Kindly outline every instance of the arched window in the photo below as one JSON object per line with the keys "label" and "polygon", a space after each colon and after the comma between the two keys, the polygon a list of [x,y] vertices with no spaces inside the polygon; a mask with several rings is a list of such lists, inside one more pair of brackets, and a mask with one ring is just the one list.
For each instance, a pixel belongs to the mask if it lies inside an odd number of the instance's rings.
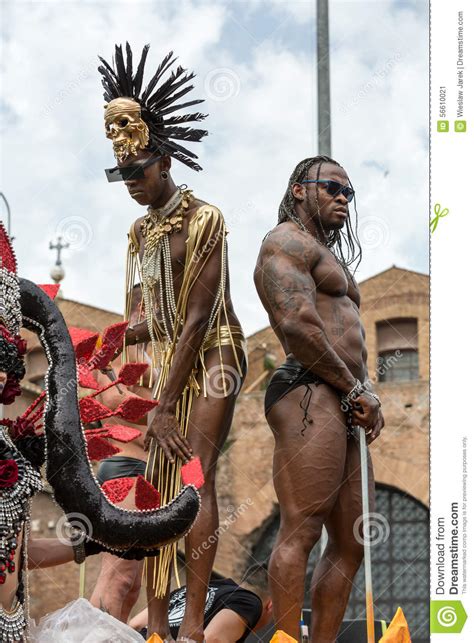
{"label": "arched window", "polygon": [[376,322],[377,340],[377,380],[381,382],[414,380],[419,378],[418,361],[418,334],[416,318],[398,318]]}
{"label": "arched window", "polygon": [[[388,523],[389,529],[380,530],[381,537],[375,539],[371,552],[375,614],[376,619],[390,621],[399,606],[403,608],[410,630],[413,643],[428,643],[430,639],[429,632],[429,513],[427,508],[415,498],[393,487],[376,484],[376,512],[382,525]],[[364,569],[362,564],[355,577],[353,587],[344,619],[365,619],[365,592]],[[279,526],[279,515],[276,515],[265,531],[254,549],[249,565],[253,562],[266,560],[271,553]],[[311,608],[310,587],[311,577],[321,554],[321,542],[311,552],[307,572],[304,608]]]}

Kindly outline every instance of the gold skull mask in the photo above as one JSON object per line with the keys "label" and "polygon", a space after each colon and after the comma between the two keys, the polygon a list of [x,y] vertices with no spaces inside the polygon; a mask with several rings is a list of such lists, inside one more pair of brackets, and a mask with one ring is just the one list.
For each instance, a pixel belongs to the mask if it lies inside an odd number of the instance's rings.
{"label": "gold skull mask", "polygon": [[104,113],[106,136],[113,141],[114,154],[118,161],[122,162],[127,159],[130,155],[137,155],[139,149],[144,149],[148,145],[149,139],[149,131],[148,127],[141,117],[141,108],[139,103],[129,98],[117,98],[105,105],[105,113]]}

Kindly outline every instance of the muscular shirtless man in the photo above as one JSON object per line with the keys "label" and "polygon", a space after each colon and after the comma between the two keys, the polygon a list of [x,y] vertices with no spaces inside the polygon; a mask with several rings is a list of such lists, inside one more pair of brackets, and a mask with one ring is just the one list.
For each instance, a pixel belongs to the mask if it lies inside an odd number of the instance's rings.
{"label": "muscular shirtless man", "polygon": [[[323,524],[328,531],[328,544],[315,570],[312,582],[312,642],[333,643],[342,620],[354,577],[363,556],[363,547],[354,526],[361,513],[361,486],[357,436],[350,423],[365,427],[369,443],[377,437],[384,423],[378,399],[371,391],[367,376],[365,337],[359,314],[360,297],[356,283],[347,266],[361,256],[347,207],[354,193],[346,172],[338,163],[327,157],[315,157],[300,162],[290,178],[287,191],[280,207],[278,224],[264,239],[255,272],[255,283],[271,324],[287,355],[287,360],[274,374],[268,386],[265,402],[266,416],[275,438],[274,467],[274,484],[280,504],[281,522],[269,569],[275,622],[277,627],[298,640],[300,614],[303,603],[305,574],[309,553],[320,538]],[[374,497],[373,473],[370,465],[371,503]]]}

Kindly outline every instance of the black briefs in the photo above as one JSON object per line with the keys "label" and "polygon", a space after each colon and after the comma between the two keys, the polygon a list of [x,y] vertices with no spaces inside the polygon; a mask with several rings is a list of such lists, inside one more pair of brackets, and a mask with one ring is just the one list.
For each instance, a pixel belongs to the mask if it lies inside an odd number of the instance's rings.
{"label": "black briefs", "polygon": [[265,400],[265,415],[267,415],[272,407],[287,394],[294,389],[302,385],[307,385],[307,390],[311,394],[308,384],[314,384],[318,385],[324,382],[321,378],[306,368],[293,357],[289,356],[283,365],[276,369],[271,378],[266,391]]}
{"label": "black briefs", "polygon": [[139,475],[145,476],[146,462],[135,458],[124,456],[113,456],[102,461],[99,466],[96,477],[101,485],[105,482],[109,480],[125,477],[136,477]]}
{"label": "black briefs", "polygon": [[[287,356],[285,363],[275,370],[267,387],[264,404],[266,417],[275,404],[291,391],[300,386],[305,384],[306,389],[299,405],[304,412],[302,433],[303,437],[308,424],[313,422],[308,412],[312,394],[312,390],[309,385],[312,384],[318,385],[324,383],[324,380],[306,368],[292,356]],[[348,438],[355,434],[352,424],[350,412],[346,413],[347,433]]]}

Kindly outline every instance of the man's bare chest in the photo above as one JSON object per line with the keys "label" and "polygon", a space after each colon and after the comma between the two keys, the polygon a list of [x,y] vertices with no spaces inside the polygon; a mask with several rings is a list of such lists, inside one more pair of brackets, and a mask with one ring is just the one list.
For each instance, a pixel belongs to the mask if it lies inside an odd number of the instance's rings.
{"label": "man's bare chest", "polygon": [[350,276],[346,270],[328,249],[322,255],[316,264],[311,273],[315,283],[317,293],[326,295],[332,297],[348,297],[358,306],[360,302],[360,294],[355,280]]}

